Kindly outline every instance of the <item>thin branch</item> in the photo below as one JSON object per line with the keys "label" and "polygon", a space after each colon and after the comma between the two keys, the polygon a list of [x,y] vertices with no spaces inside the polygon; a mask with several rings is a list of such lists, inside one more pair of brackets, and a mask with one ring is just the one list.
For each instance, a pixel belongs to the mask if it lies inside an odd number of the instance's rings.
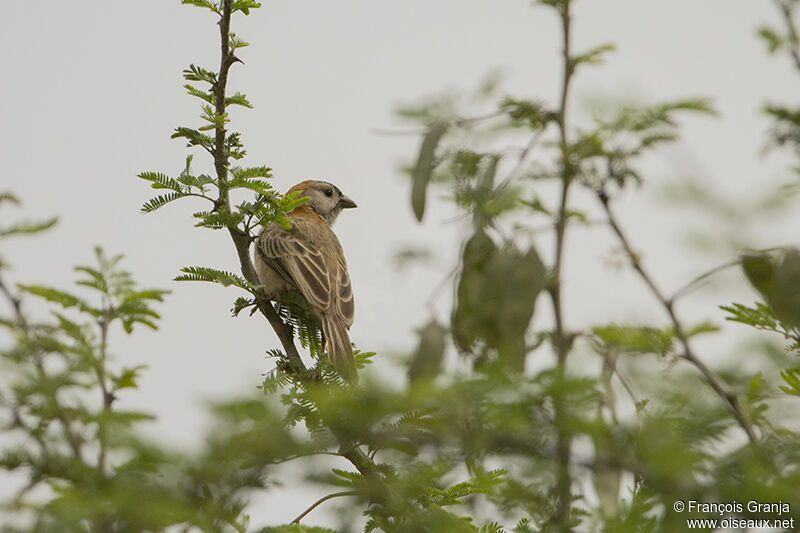
{"label": "thin branch", "polygon": [[[567,129],[567,108],[570,84],[575,69],[571,58],[570,43],[571,22],[569,2],[565,2],[559,9],[562,26],[563,50],[562,48],[563,74],[560,103],[556,118],[560,136],[561,162],[561,191],[558,215],[555,226],[555,239],[554,280],[550,292],[553,305],[555,324],[555,344],[557,359],[556,369],[559,380],[563,382],[566,375],[566,364],[572,341],[566,330],[563,317],[561,292],[562,286],[561,279],[566,230],[569,215],[568,210],[568,197],[575,170],[570,161],[570,152]],[[571,488],[572,482],[570,474],[571,450],[570,437],[565,429],[566,407],[564,400],[559,396],[554,399],[554,407],[558,430],[557,447],[558,466],[556,488],[558,500],[555,518],[560,531],[569,531],[570,506],[572,499]]]}
{"label": "thin branch", "polygon": [[519,173],[523,167],[529,154],[538,144],[546,129],[545,127],[536,131],[531,137],[528,143],[522,151],[520,155],[517,163],[513,169],[509,173],[507,177],[500,186],[501,187],[511,182]]}
{"label": "thin branch", "polygon": [[359,491],[343,491],[341,492],[333,493],[319,499],[307,509],[293,520],[292,520],[291,524],[299,524],[301,519],[307,515],[314,509],[318,506],[326,501],[337,497],[348,496],[355,496],[359,494]]}
{"label": "thin branch", "polygon": [[[108,390],[106,375],[106,370],[107,350],[109,326],[113,316],[114,310],[112,305],[107,296],[104,296],[103,309],[103,318],[97,322],[100,329],[100,350],[96,368],[96,373],[102,396],[102,408],[104,412],[110,410],[114,400],[114,394]],[[105,476],[105,469],[107,450],[106,442],[107,440],[105,422],[99,422],[98,433],[99,448],[98,453],[97,468],[101,476]]]}
{"label": "thin branch", "polygon": [[605,211],[610,226],[620,242],[634,269],[666,311],[675,330],[676,335],[683,348],[684,352],[681,357],[693,365],[702,375],[718,396],[724,401],[739,424],[747,435],[749,440],[755,447],[760,448],[759,442],[751,423],[741,408],[737,394],[729,388],[728,384],[694,354],[682,325],[676,315],[673,302],[665,297],[651,276],[644,268],[626,236],[619,225],[609,202],[609,198],[604,191],[598,191],[597,195]]}
{"label": "thin branch", "polygon": [[675,292],[668,300],[670,303],[674,303],[678,299],[697,288],[699,284],[718,273],[727,269],[738,265],[741,261],[740,259],[736,259],[713,268],[701,274],[693,279],[677,290]]}
{"label": "thin branch", "polygon": [[435,314],[435,304],[438,299],[439,294],[453,279],[459,270],[459,266],[457,265],[446,274],[431,292],[425,302],[425,305],[429,310],[432,315]]}
{"label": "thin branch", "polygon": [[[318,381],[317,377],[311,375],[303,362],[295,345],[293,327],[282,320],[262,289],[256,293],[256,304],[259,310],[266,318],[277,335],[286,354],[288,363],[302,382]],[[358,469],[370,486],[370,501],[374,503],[387,503],[389,499],[389,490],[374,463],[359,447],[340,435],[335,435],[340,444],[340,454],[346,458]],[[222,7],[222,15],[219,22],[221,48],[220,71],[214,90],[216,114],[223,115],[226,109],[225,98],[229,68],[239,60],[231,53],[229,45],[230,22],[232,11],[233,0],[224,0]],[[215,205],[226,214],[231,213],[230,199],[227,187],[228,157],[225,147],[226,130],[223,125],[216,129],[214,156],[215,169],[220,189],[220,195]],[[259,279],[251,258],[250,251],[253,236],[235,226],[228,226],[228,230],[236,250],[242,273],[246,280],[255,285],[259,285]]]}
{"label": "thin branch", "polygon": [[312,452],[294,455],[270,462],[269,464],[274,465],[283,464],[291,461],[308,457],[323,455],[327,455],[339,457],[342,457],[342,454],[338,452],[324,451],[316,451]]}
{"label": "thin branch", "polygon": [[379,135],[394,136],[419,136],[425,133],[425,128],[418,128],[403,130],[396,129],[376,128],[371,128],[370,131],[375,134]]}
{"label": "thin branch", "polygon": [[[501,116],[505,113],[501,111],[496,111],[486,114],[473,117],[454,119],[442,119],[443,121],[458,127],[468,127],[475,123],[480,122]],[[425,128],[403,129],[371,128],[371,132],[379,135],[404,136],[419,136],[425,132]]]}
{"label": "thin branch", "polygon": [[21,309],[21,300],[10,292],[10,291],[1,278],[0,279],[0,290],[9,302],[13,310],[15,318],[19,327],[25,332],[28,333],[29,327]]}
{"label": "thin branch", "polygon": [[773,0],[783,16],[790,42],[789,52],[797,68],[800,69],[800,37],[793,21],[792,10],[790,3],[784,0]]}

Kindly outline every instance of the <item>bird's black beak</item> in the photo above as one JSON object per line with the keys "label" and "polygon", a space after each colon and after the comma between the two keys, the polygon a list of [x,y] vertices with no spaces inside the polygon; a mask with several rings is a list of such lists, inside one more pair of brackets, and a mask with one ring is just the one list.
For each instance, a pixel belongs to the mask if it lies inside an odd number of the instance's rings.
{"label": "bird's black beak", "polygon": [[338,203],[338,205],[342,208],[355,208],[358,206],[357,205],[353,200],[348,197],[343,195],[340,199]]}

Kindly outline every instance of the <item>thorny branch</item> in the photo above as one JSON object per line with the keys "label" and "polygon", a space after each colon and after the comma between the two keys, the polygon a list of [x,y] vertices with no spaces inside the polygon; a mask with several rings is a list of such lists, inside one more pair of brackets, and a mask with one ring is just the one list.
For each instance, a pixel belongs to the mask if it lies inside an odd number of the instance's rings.
{"label": "thorny branch", "polygon": [[[306,382],[313,382],[316,378],[309,373],[301,358],[294,342],[293,327],[281,319],[270,300],[266,296],[262,290],[256,296],[256,304],[260,312],[265,316],[281,342],[287,357],[287,361],[298,378]],[[239,61],[232,52],[229,45],[230,29],[230,21],[233,9],[233,0],[224,0],[222,14],[219,22],[221,49],[220,72],[214,88],[215,110],[218,115],[224,115],[226,107],[225,100],[228,75],[231,66]],[[350,461],[362,474],[370,487],[370,500],[377,503],[386,503],[388,496],[388,490],[377,470],[375,463],[358,447],[337,435],[340,445],[339,453]],[[216,175],[220,185],[220,194],[215,203],[215,208],[227,214],[231,212],[231,205],[227,188],[228,156],[226,152],[226,129],[223,125],[216,128],[215,147],[213,152]],[[250,255],[251,236],[237,227],[227,227],[238,256],[242,273],[246,280],[255,285],[260,283]]]}

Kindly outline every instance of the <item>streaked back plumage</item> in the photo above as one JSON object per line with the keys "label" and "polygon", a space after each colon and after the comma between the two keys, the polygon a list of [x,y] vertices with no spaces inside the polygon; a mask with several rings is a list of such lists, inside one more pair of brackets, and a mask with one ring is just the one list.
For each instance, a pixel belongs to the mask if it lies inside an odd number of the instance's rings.
{"label": "streaked back plumage", "polygon": [[299,290],[321,321],[329,358],[346,377],[355,378],[355,371],[352,349],[348,331],[354,320],[354,299],[346,262],[340,242],[330,227],[344,208],[355,207],[355,203],[332,184],[320,181],[305,181],[291,188],[289,192],[299,190],[310,200],[288,214],[293,224],[290,231],[273,223],[262,229],[256,241],[255,260],[258,275],[269,296],[273,299],[286,290]]}

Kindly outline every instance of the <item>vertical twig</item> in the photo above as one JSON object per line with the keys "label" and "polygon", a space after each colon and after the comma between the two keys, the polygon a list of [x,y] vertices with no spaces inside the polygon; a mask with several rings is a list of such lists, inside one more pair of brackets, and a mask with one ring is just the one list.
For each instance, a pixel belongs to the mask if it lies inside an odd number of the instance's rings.
{"label": "vertical twig", "polygon": [[[568,195],[574,175],[574,169],[570,160],[570,152],[567,129],[567,110],[570,82],[575,69],[571,58],[570,39],[571,22],[569,1],[566,1],[558,7],[562,25],[563,50],[562,55],[564,68],[559,109],[556,116],[560,137],[560,144],[562,163],[560,204],[555,226],[555,243],[554,278],[550,292],[553,305],[555,322],[555,344],[557,359],[557,376],[561,385],[565,382],[567,357],[571,346],[571,340],[566,330],[563,317],[561,276],[563,268],[563,258],[568,212]],[[570,452],[570,438],[565,427],[567,414],[563,398],[560,394],[553,400],[558,434],[557,441],[557,454],[558,466],[556,491],[558,496],[558,504],[555,520],[561,531],[569,531],[569,521],[571,497]]]}
{"label": "vertical twig", "polygon": [[[97,322],[100,329],[100,338],[99,355],[97,363],[96,372],[102,396],[102,407],[104,414],[110,410],[115,396],[108,390],[106,374],[106,369],[107,349],[109,325],[113,315],[113,307],[107,296],[103,296],[103,317]],[[98,436],[99,446],[97,468],[101,476],[105,476],[105,470],[107,450],[107,434],[106,421],[103,420],[98,423]]]}
{"label": "vertical twig", "polygon": [[[224,0],[222,13],[218,24],[220,32],[220,68],[216,83],[213,88],[214,93],[215,113],[221,117],[226,111],[225,99],[230,68],[238,60],[230,49],[230,23],[233,5],[233,0]],[[266,317],[286,352],[289,363],[294,370],[300,374],[307,372],[295,344],[292,328],[279,317],[272,304],[263,294],[256,298],[257,308]],[[215,203],[215,208],[227,214],[231,212],[230,197],[227,187],[228,177],[228,155],[226,149],[226,128],[222,125],[215,129],[215,144],[213,152],[215,172],[218,180],[220,193]],[[250,254],[251,236],[237,227],[229,225],[228,230],[236,250],[243,276],[252,284],[258,285],[259,281]]]}
{"label": "vertical twig", "polygon": [[[293,328],[281,319],[270,300],[265,295],[262,290],[256,296],[256,303],[259,310],[266,318],[278,337],[287,355],[287,361],[300,380],[308,384],[317,378],[310,376],[301,358],[294,342]],[[229,46],[230,26],[233,4],[233,0],[224,0],[222,14],[219,22],[221,51],[220,70],[214,90],[215,100],[215,112],[220,116],[226,112],[225,99],[229,68],[239,60],[231,51]],[[372,460],[358,447],[353,445],[339,435],[335,435],[341,446],[341,455],[348,459],[362,474],[370,487],[370,500],[374,503],[389,503],[389,491]],[[226,131],[224,126],[216,127],[215,146],[213,151],[215,170],[220,187],[220,195],[215,203],[215,209],[231,213],[230,197],[227,188],[228,155],[226,151]],[[256,285],[260,283],[250,255],[251,236],[237,227],[229,226],[228,230],[235,247],[243,276],[251,283]]]}
{"label": "vertical twig", "polygon": [[790,44],[789,48],[789,52],[797,68],[800,69],[800,37],[794,24],[791,4],[784,0],[774,0],[776,5],[783,15]]}

